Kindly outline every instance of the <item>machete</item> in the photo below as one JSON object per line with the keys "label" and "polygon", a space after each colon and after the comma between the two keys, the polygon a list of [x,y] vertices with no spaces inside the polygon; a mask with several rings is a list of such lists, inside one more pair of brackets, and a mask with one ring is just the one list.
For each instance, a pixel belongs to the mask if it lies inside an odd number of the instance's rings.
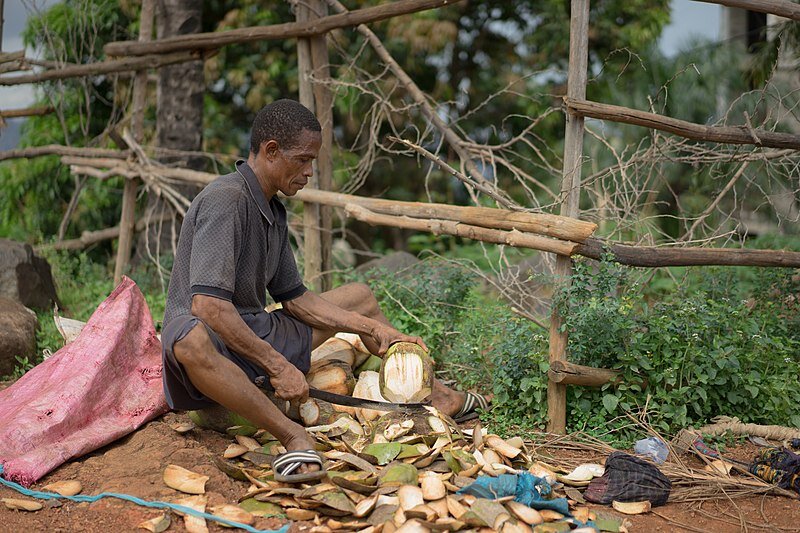
{"label": "machete", "polygon": [[[422,403],[395,403],[363,399],[329,392],[310,387],[309,390],[309,397],[325,401],[336,405],[385,411],[417,412],[426,411],[426,407],[430,407],[430,402]],[[266,391],[273,392],[275,391],[264,377],[260,377],[253,381],[258,387]]]}
{"label": "machete", "polygon": [[426,407],[430,407],[430,403],[395,403],[363,399],[329,392],[313,388],[309,388],[309,397],[344,406],[370,409],[384,411],[392,411],[413,412],[426,411]]}

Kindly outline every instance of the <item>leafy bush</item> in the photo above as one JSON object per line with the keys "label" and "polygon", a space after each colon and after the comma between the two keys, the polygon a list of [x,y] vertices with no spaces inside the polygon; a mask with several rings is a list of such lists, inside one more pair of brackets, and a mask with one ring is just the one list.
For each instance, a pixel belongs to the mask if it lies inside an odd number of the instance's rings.
{"label": "leafy bush", "polygon": [[380,269],[373,269],[364,276],[356,276],[356,280],[365,281],[370,285],[386,317],[398,329],[410,335],[418,335],[424,339],[434,357],[445,349],[455,332],[455,326],[465,307],[464,303],[475,281],[465,270],[456,265],[444,261],[428,260],[405,269],[399,273],[393,273]]}
{"label": "leafy bush", "polygon": [[[704,284],[693,284],[668,295],[651,307],[641,302],[639,287],[625,284],[627,268],[607,262],[595,263],[577,262],[572,285],[560,292],[556,302],[566,316],[565,325],[570,334],[568,347],[571,360],[584,365],[619,369],[624,379],[617,387],[607,385],[601,390],[577,387],[569,388],[569,424],[573,427],[606,427],[609,418],[642,407],[646,399],[650,423],[668,433],[687,426],[704,424],[717,415],[736,416],[747,422],[800,426],[798,376],[800,372],[800,344],[797,331],[789,331],[788,322],[795,319],[797,302],[792,295],[800,286],[792,280],[791,271],[761,269],[763,275],[749,299],[733,298],[736,272],[732,269],[706,269]],[[786,305],[795,305],[795,314],[781,312]]]}
{"label": "leafy bush", "polygon": [[[705,424],[716,415],[736,416],[747,422],[800,426],[798,377],[800,373],[799,278],[787,269],[758,269],[760,275],[752,278],[747,270],[734,268],[689,269],[682,289],[660,292],[655,304],[648,304],[643,287],[630,281],[638,271],[611,262],[577,261],[572,284],[557,292],[556,303],[565,315],[570,361],[590,366],[618,369],[622,375],[622,383],[600,389],[568,387],[568,428],[601,434],[630,425],[624,413],[636,411],[646,405],[650,423],[667,434],[688,426]],[[370,281],[388,318],[400,329],[423,337],[432,346],[440,377],[456,381],[459,387],[493,393],[495,408],[489,416],[495,426],[537,429],[545,426],[548,359],[548,334],[533,323],[515,315],[505,303],[476,284],[470,273],[450,263],[428,261],[406,276],[381,273]],[[622,430],[615,438],[626,440],[635,434]]]}

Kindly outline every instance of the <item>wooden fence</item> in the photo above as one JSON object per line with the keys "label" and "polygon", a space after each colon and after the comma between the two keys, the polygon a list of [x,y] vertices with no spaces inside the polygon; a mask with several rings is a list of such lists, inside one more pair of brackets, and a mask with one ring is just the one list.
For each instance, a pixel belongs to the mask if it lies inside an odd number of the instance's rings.
{"label": "wooden fence", "polygon": [[[296,195],[304,204],[304,253],[307,281],[320,291],[329,287],[331,208],[342,208],[346,215],[368,223],[450,235],[556,253],[556,272],[560,283],[569,283],[574,255],[596,258],[609,251],[617,262],[634,266],[733,265],[800,267],[800,253],[787,251],[701,248],[663,248],[625,245],[591,237],[597,225],[579,220],[579,203],[583,157],[584,117],[638,125],[696,140],[795,149],[800,148],[800,136],[765,131],[747,127],[715,127],[681,121],[651,113],[586,100],[588,61],[589,0],[571,0],[568,88],[564,102],[566,130],[560,197],[560,215],[524,212],[486,178],[464,148],[464,140],[442,120],[421,90],[393,58],[367,24],[397,16],[454,4],[461,0],[404,0],[349,12],[336,0],[309,0],[296,4],[296,22],[152,40],[153,0],[143,0],[139,40],[110,43],[103,50],[113,59],[82,65],[54,65],[26,58],[23,52],[0,53],[0,75],[36,65],[50,67],[40,72],[0,76],[0,86],[123,72],[135,72],[131,136],[126,136],[124,151],[51,145],[0,152],[0,161],[56,154],[74,172],[103,179],[118,175],[126,178],[120,226],[86,233],[79,238],[54,243],[58,249],[76,249],[104,239],[119,238],[115,275],[117,281],[128,264],[134,231],[164,220],[135,219],[135,196],[140,184],[190,183],[202,187],[217,175],[164,166],[150,160],[141,146],[147,69],[210,57],[222,46],[263,40],[297,38],[301,102],[315,112],[324,128],[323,144],[312,182]],[[332,98],[324,80],[329,79],[327,35],[332,29],[356,27],[414,100],[451,149],[462,159],[469,174],[464,175],[443,164],[444,169],[494,200],[505,209],[394,201],[332,193]],[[553,309],[550,326],[550,363],[548,397],[549,432],[564,433],[566,426],[566,385],[599,386],[618,379],[618,372],[571,364],[567,359],[568,332],[561,331],[562,317]],[[786,0],[706,0],[713,3],[769,13],[800,21],[800,6]],[[0,110],[1,117],[40,115],[50,109]],[[443,163],[419,147],[413,147],[438,164]],[[338,13],[328,16],[328,6]],[[0,36],[2,31],[2,12],[0,8]]]}

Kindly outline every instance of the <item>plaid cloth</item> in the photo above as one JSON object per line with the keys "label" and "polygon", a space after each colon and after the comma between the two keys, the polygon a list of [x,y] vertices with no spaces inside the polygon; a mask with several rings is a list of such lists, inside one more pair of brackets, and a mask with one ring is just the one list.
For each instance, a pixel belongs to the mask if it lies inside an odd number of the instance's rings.
{"label": "plaid cloth", "polygon": [[800,494],[800,456],[786,448],[765,448],[759,452],[749,469],[751,473],[766,481],[777,485],[778,487],[789,490],[793,490]]}
{"label": "plaid cloth", "polygon": [[656,466],[649,462],[634,456],[620,452],[612,452],[606,460],[604,475],[591,481],[584,494],[585,499],[591,502],[607,505],[614,501],[627,502],[635,502],[649,500],[653,506],[663,505],[667,502],[671,489],[671,482]]}

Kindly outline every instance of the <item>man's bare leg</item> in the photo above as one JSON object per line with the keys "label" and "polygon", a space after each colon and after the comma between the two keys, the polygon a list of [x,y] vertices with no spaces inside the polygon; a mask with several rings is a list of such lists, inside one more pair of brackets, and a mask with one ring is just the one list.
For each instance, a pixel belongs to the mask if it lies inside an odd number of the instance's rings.
{"label": "man's bare leg", "polygon": [[[358,283],[351,283],[321,294],[322,298],[346,310],[353,311],[393,327],[381,310],[371,290],[366,284]],[[431,404],[448,416],[453,416],[464,406],[465,394],[448,388],[435,378],[431,398]],[[331,331],[314,329],[312,340],[313,349],[317,347],[337,332]],[[371,353],[377,354],[379,348],[371,338],[365,336],[361,338]]]}
{"label": "man's bare leg", "polygon": [[[275,436],[288,451],[314,449],[314,442],[303,427],[287,418],[248,378],[240,368],[217,351],[211,341],[203,324],[198,324],[182,339],[174,344],[173,348],[176,359],[182,364],[193,385],[206,396],[228,409],[244,417]],[[303,473],[319,470],[318,465],[303,465],[299,471]]]}

